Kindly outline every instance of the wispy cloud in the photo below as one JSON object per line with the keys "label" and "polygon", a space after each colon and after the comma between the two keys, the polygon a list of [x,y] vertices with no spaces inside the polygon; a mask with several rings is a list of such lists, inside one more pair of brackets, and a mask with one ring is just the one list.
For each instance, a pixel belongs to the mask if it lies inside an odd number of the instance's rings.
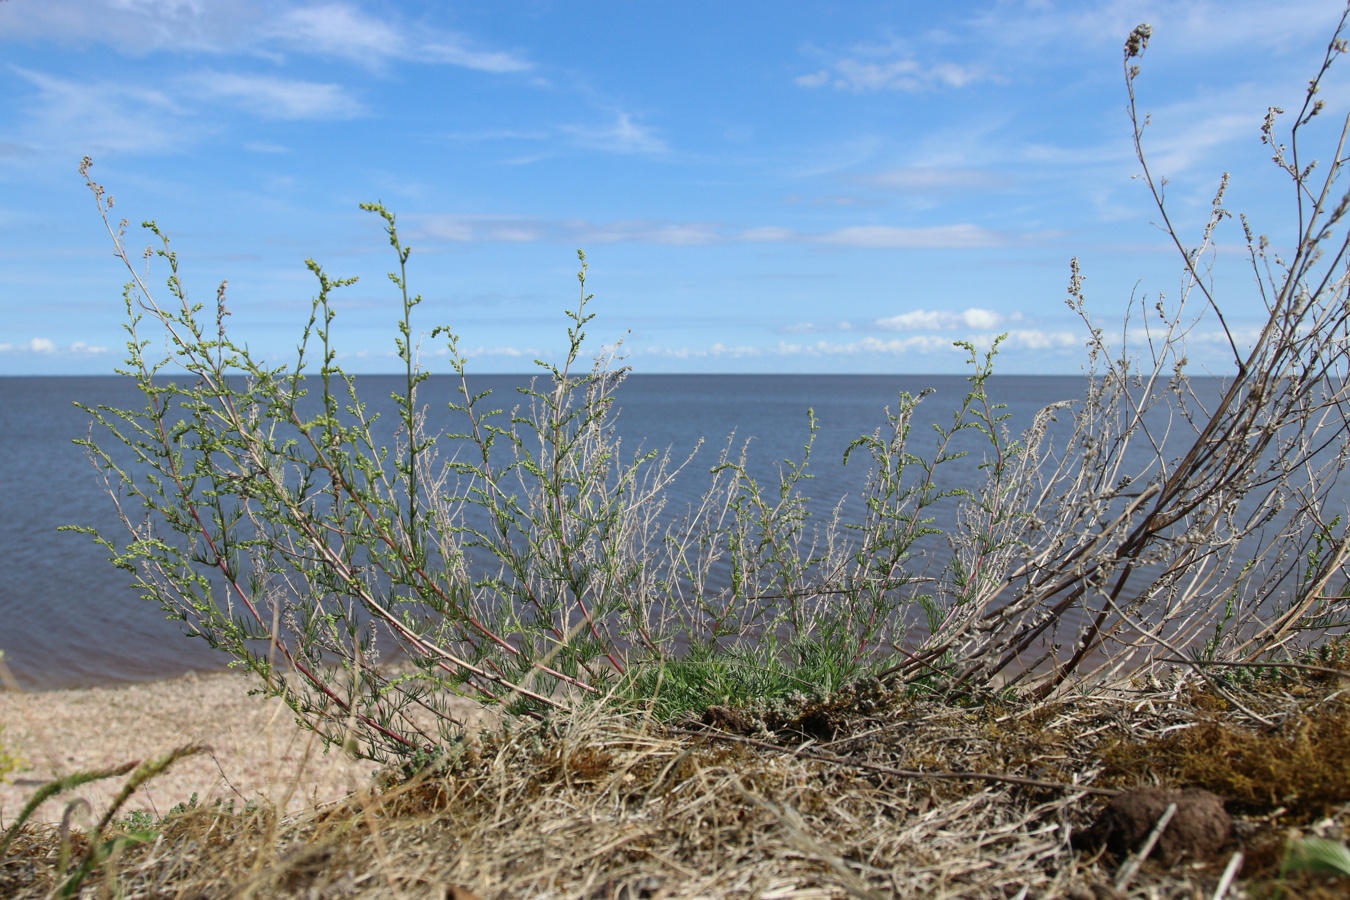
{"label": "wispy cloud", "polygon": [[913,59],[904,59],[885,62],[872,62],[854,59],[841,59],[830,67],[796,78],[795,83],[802,87],[811,88],[829,86],[858,93],[894,90],[915,93],[940,87],[961,88],[989,78],[988,74],[979,67],[971,67],[948,63],[926,66]]}
{"label": "wispy cloud", "polygon": [[781,329],[782,333],[797,334],[805,334],[827,332],[850,331],[854,329],[854,324],[846,320],[842,320],[832,323],[801,322],[786,326]]}
{"label": "wispy cloud", "polygon": [[589,228],[580,235],[583,239],[597,243],[629,242],[681,246],[696,246],[716,244],[725,242],[725,238],[714,225],[703,223],[674,223],[666,224],[637,221],[624,221],[609,225]]}
{"label": "wispy cloud", "polygon": [[347,119],[362,115],[366,109],[340,85],[268,76],[215,72],[207,71],[192,76],[189,82],[193,91],[200,95],[226,101],[262,118],[290,120]]}
{"label": "wispy cloud", "polygon": [[44,152],[56,150],[84,153],[115,152],[167,152],[183,148],[193,139],[194,129],[183,126],[181,120],[188,115],[187,107],[164,90],[106,81],[91,82],[67,80],[12,65],[11,70],[35,88],[37,92],[25,101],[29,114],[26,143]]}
{"label": "wispy cloud", "polygon": [[665,143],[649,128],[634,122],[628,113],[619,112],[612,123],[595,126],[567,125],[561,126],[561,131],[572,138],[573,142],[584,147],[619,153],[660,153],[667,149]]}
{"label": "wispy cloud", "polygon": [[1145,20],[1154,26],[1155,35],[1186,47],[1189,54],[1211,56],[1227,54],[1237,47],[1248,51],[1253,45],[1271,48],[1284,44],[1323,37],[1334,24],[1338,15],[1336,5],[1317,0],[1289,0],[1278,16],[1270,15],[1269,8],[1261,4],[1239,4],[1217,0],[1156,0],[1142,5],[1135,0],[1108,0],[1091,4],[995,4],[968,20],[979,41],[1000,54],[1014,47],[1022,59],[1034,61],[1040,57],[1039,48],[1062,46],[1068,41],[1077,46],[1123,44],[1124,38],[1134,26]]}
{"label": "wispy cloud", "polygon": [[341,57],[361,64],[377,64],[396,59],[445,64],[493,74],[525,73],[534,70],[534,64],[519,52],[484,48],[465,35],[456,32],[410,26],[389,15],[377,17],[349,4],[319,4],[287,10],[267,27],[268,36],[296,51]]}
{"label": "wispy cloud", "polygon": [[904,338],[881,339],[869,336],[855,341],[844,342],[821,340],[813,343],[779,342],[775,350],[779,355],[816,357],[827,356],[853,356],[863,354],[901,354],[911,352],[928,352],[952,350],[952,338],[929,335],[917,335]]}
{"label": "wispy cloud", "polygon": [[158,51],[249,54],[274,57],[287,54],[341,58],[357,64],[377,67],[394,59],[455,66],[496,74],[515,74],[533,71],[535,65],[519,51],[486,47],[463,33],[406,21],[396,8],[386,5],[375,16],[353,3],[239,0],[223,3],[200,0],[43,0],[39,2],[0,2],[0,39],[50,39],[64,43],[105,44],[127,54],[139,56]]}
{"label": "wispy cloud", "polygon": [[243,144],[245,150],[253,153],[268,154],[286,154],[291,152],[290,148],[268,141],[248,141]]}
{"label": "wispy cloud", "polygon": [[[1150,121],[1142,139],[1152,170],[1166,176],[1177,174],[1216,157],[1216,150],[1240,144],[1255,145],[1258,139],[1259,126],[1275,96],[1270,87],[1235,83],[1222,89],[1207,91],[1201,98],[1188,97],[1145,110]],[[1033,142],[1023,144],[1014,150],[1015,158],[1023,162],[1084,170],[1133,164],[1133,150],[1128,143],[1111,140],[1106,142],[1068,145]],[[1301,84],[1298,93],[1284,95],[1299,100],[1307,84]]]}
{"label": "wispy cloud", "polygon": [[[958,336],[937,334],[918,334],[895,338],[881,338],[870,336],[851,341],[834,341],[822,340],[811,343],[780,341],[776,350],[779,355],[814,357],[839,356],[925,354],[967,352],[954,346],[954,341],[958,338],[980,345],[989,345],[997,335],[987,333],[971,333]],[[1052,350],[1080,348],[1083,343],[1082,335],[1067,331],[1055,331],[1035,329],[1019,329],[1008,332],[1003,350]]]}
{"label": "wispy cloud", "polygon": [[740,240],[748,242],[786,242],[800,239],[800,235],[791,229],[777,226],[765,226],[746,229],[739,234]]}
{"label": "wispy cloud", "polygon": [[15,353],[32,354],[44,356],[67,355],[97,355],[107,353],[108,347],[93,345],[83,341],[76,341],[62,347],[50,338],[36,337],[16,345],[9,342],[0,342],[0,353],[11,354]]}
{"label": "wispy cloud", "polygon": [[422,214],[408,217],[417,234],[433,239],[458,243],[551,241],[566,243],[632,243],[680,246],[701,246],[742,242],[817,243],[872,249],[954,249],[1001,246],[1012,242],[1009,236],[973,225],[917,227],[877,226],[853,226],[822,233],[803,232],[779,226],[757,227],[739,230],[712,223],[627,220],[598,224],[576,219],[560,220],[503,215]]}
{"label": "wispy cloud", "polygon": [[941,226],[909,227],[875,225],[846,227],[815,237],[819,242],[865,248],[886,249],[937,249],[978,248],[1000,246],[1009,242],[1005,235],[973,224],[957,224]]}
{"label": "wispy cloud", "polygon": [[533,71],[536,66],[520,53],[515,52],[474,49],[466,44],[461,37],[426,44],[421,48],[420,55],[431,61],[440,62],[488,73],[501,74],[523,73]]}
{"label": "wispy cloud", "polygon": [[405,55],[409,49],[409,40],[385,18],[376,18],[346,4],[317,4],[286,10],[263,25],[263,34],[302,52],[343,57],[356,62],[373,62]]}
{"label": "wispy cloud", "polygon": [[[365,107],[337,84],[203,70],[150,88],[120,80],[75,81],[15,66],[9,69],[34,89],[20,101],[26,116],[14,141],[5,145],[17,148],[13,154],[0,153],[19,160],[53,152],[97,155],[107,153],[160,154],[181,152],[220,128],[219,117],[205,115],[216,104],[234,107],[259,118],[285,120],[316,120],[349,119],[365,114]],[[253,152],[282,153],[286,149],[266,141],[249,141],[245,148]]]}
{"label": "wispy cloud", "polygon": [[257,37],[259,22],[267,22],[271,9],[257,0],[234,0],[229,4],[191,0],[44,0],[40,2],[0,2],[0,40],[49,40],[65,44],[102,44],[134,57],[161,50],[219,52],[246,49]]}
{"label": "wispy cloud", "polygon": [[715,223],[624,220],[601,224],[575,219],[560,220],[504,215],[426,214],[408,217],[419,233],[429,238],[459,243],[545,241],[603,243],[625,242],[679,246],[699,246],[736,243],[814,243],[869,249],[962,249],[1004,246],[1025,239],[970,224],[917,227],[866,225],[846,227],[825,232],[805,232],[781,226],[766,226],[737,229]]}
{"label": "wispy cloud", "polygon": [[875,326],[884,330],[901,331],[924,330],[949,330],[961,328],[989,330],[999,328],[1006,322],[1020,320],[1020,314],[1008,317],[991,310],[972,307],[963,311],[931,310],[920,309],[875,320]]}
{"label": "wispy cloud", "polygon": [[716,342],[710,346],[701,348],[683,347],[646,346],[630,349],[627,355],[679,360],[732,359],[748,359],[763,356],[766,352],[761,348],[750,345],[728,345],[722,342]]}
{"label": "wispy cloud", "polygon": [[959,168],[947,168],[935,166],[910,166],[885,171],[872,175],[858,177],[855,181],[865,186],[906,193],[950,193],[966,190],[979,190],[1006,187],[1011,181],[1008,175],[985,169],[963,167]]}
{"label": "wispy cloud", "polygon": [[538,153],[532,153],[507,161],[513,163],[528,163],[556,155],[560,146],[578,147],[623,155],[665,153],[669,148],[653,129],[634,121],[631,114],[619,111],[609,123],[568,123],[543,125],[536,123],[535,127],[519,128],[484,128],[480,130],[452,132],[446,136],[449,140],[466,143],[501,142],[525,142],[547,148]]}
{"label": "wispy cloud", "polygon": [[996,78],[993,70],[981,63],[964,64],[946,60],[923,63],[903,41],[891,40],[884,43],[860,43],[844,51],[813,51],[825,63],[823,67],[795,78],[797,86],[810,89],[826,87],[858,93],[893,91],[917,93],[935,89],[959,89]]}
{"label": "wispy cloud", "polygon": [[425,237],[455,243],[496,242],[529,242],[545,240],[557,232],[557,224],[531,218],[494,215],[465,215],[432,214],[408,217],[417,233]]}

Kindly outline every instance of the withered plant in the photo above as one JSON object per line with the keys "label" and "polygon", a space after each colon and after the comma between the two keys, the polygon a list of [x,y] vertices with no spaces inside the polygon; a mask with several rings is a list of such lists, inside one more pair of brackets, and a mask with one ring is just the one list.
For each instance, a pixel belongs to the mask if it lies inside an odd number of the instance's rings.
{"label": "withered plant", "polygon": [[[1013,682],[1038,674],[1037,695],[1126,675],[1159,661],[1218,667],[1286,656],[1350,625],[1350,585],[1342,572],[1350,542],[1338,481],[1349,455],[1350,235],[1345,218],[1350,199],[1343,181],[1350,116],[1343,120],[1323,161],[1310,160],[1306,136],[1326,111],[1318,92],[1332,65],[1346,50],[1344,15],[1286,135],[1279,128],[1284,111],[1271,107],[1260,132],[1276,166],[1289,183],[1298,232],[1284,245],[1239,215],[1252,287],[1244,297],[1220,297],[1213,274],[1221,256],[1216,235],[1232,214],[1223,204],[1229,178],[1224,174],[1199,239],[1189,244],[1172,222],[1163,179],[1150,166],[1144,140],[1148,119],[1137,104],[1136,87],[1151,28],[1142,24],[1130,34],[1123,53],[1134,148],[1165,233],[1183,262],[1183,289],[1175,301],[1140,299],[1115,346],[1089,316],[1077,259],[1072,264],[1067,303],[1089,327],[1088,388],[1082,403],[1047,413],[1072,417],[1069,433],[1059,447],[991,462],[988,484],[966,503],[952,538],[954,553],[945,619],[920,649],[888,669],[891,677],[921,678],[939,664],[956,684],[982,684],[1001,674]],[[1219,377],[1194,378],[1187,343],[1207,330],[1226,345],[1232,369]],[[1265,322],[1251,339],[1233,331],[1224,309],[1264,307]]]}

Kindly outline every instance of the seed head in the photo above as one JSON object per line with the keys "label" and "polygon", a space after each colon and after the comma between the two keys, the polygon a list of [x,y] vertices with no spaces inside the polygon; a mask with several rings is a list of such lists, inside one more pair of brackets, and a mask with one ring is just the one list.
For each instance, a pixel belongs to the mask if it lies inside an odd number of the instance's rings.
{"label": "seed head", "polygon": [[1150,25],[1143,23],[1134,28],[1127,39],[1124,52],[1126,59],[1141,56],[1152,34],[1152,29]]}

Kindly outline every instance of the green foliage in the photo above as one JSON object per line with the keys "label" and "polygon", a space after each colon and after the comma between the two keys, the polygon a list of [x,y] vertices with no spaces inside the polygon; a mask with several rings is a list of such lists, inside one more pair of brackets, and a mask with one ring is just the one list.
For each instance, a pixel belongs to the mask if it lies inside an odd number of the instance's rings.
{"label": "green foliage", "polygon": [[738,645],[724,651],[703,643],[678,658],[646,662],[632,667],[619,690],[635,706],[647,706],[658,719],[671,720],[691,711],[701,711],[711,705],[757,709],[823,697],[866,676],[871,668],[859,665],[849,644],[834,637],[800,638],[783,647],[772,636],[754,646]]}
{"label": "green foliage", "polygon": [[[6,851],[35,810],[48,799],[83,785],[131,773],[127,780],[93,829],[94,840],[73,871],[69,871],[69,845],[64,842],[57,868],[65,877],[54,894],[62,898],[76,896],[84,880],[108,859],[133,845],[152,841],[158,836],[156,832],[144,827],[149,821],[133,812],[124,822],[124,827],[111,834],[109,827],[117,813],[133,793],[143,784],[165,771],[180,759],[201,752],[204,748],[197,745],[186,745],[142,763],[133,762],[111,768],[73,773],[48,783],[39,788],[20,811],[17,817],[0,836],[0,858],[4,858]],[[78,803],[88,808],[87,802],[78,800],[67,807],[67,817]]]}
{"label": "green foliage", "polygon": [[[0,782],[9,782],[8,775],[19,768],[23,765],[23,761],[19,758],[9,753],[1,743],[0,746]],[[4,727],[0,724],[0,736],[3,736]]]}
{"label": "green foliage", "polygon": [[1350,848],[1339,842],[1317,837],[1307,837],[1292,841],[1287,847],[1285,859],[1281,874],[1294,871],[1314,871],[1350,877]]}
{"label": "green foliage", "polygon": [[[451,700],[463,694],[533,717],[580,702],[617,698],[671,715],[710,704],[747,703],[823,691],[866,675],[940,692],[1011,686],[1039,675],[1038,696],[1119,677],[1163,657],[1216,664],[1280,654],[1345,622],[1346,597],[1327,586],[1350,560],[1350,528],[1323,512],[1350,457],[1350,424],[1331,412],[1350,407],[1349,274],[1332,262],[1350,257],[1332,187],[1345,161],[1339,153],[1325,170],[1298,164],[1301,131],[1322,109],[1317,84],[1344,47],[1339,30],[1285,144],[1275,141],[1275,109],[1261,132],[1301,199],[1292,259],[1268,258],[1271,241],[1241,223],[1269,319],[1246,350],[1227,326],[1210,272],[1228,182],[1222,181],[1198,243],[1179,238],[1142,147],[1146,120],[1134,96],[1149,30],[1141,25],[1126,44],[1125,75],[1136,156],[1184,269],[1179,299],[1144,301],[1114,347],[1089,317],[1079,264],[1072,262],[1066,303],[1086,327],[1085,396],[1046,407],[1019,436],[989,392],[999,340],[983,355],[968,342],[969,389],[923,447],[912,429],[925,394],[906,395],[846,451],[857,495],[823,516],[808,496],[817,420],[808,412],[802,453],[762,479],[745,443],[730,439],[707,471],[707,487],[687,510],[666,509],[671,481],[694,474],[693,458],[624,448],[616,433],[616,393],[626,374],[616,345],[587,360],[592,314],[585,255],[579,253],[578,300],[565,314],[566,350],[506,402],[474,387],[458,333],[443,324],[421,333],[396,216],[380,204],[362,205],[380,219],[398,265],[389,275],[400,305],[394,344],[403,369],[391,426],[381,425],[337,362],[334,293],[353,283],[307,261],[318,287],[293,362],[262,361],[228,334],[225,284],[216,291],[215,314],[190,298],[168,237],[152,220],[143,226],[157,243],[146,259],[167,269],[168,302],[159,302],[125,248],[126,222],[110,224],[111,197],[81,169],[131,279],[123,291],[128,336],[125,374],[141,388],[143,409],[90,408],[96,428],[85,444],[121,511],[126,536],[94,535],[148,597],[253,673],[327,741],[380,761],[431,758],[460,735]],[[1216,325],[1234,369],[1213,397],[1199,394],[1187,375],[1187,340]],[[444,341],[459,397],[442,411],[421,403],[420,335]],[[978,452],[977,473],[953,484],[954,462]],[[382,648],[392,642],[409,664],[391,668]]]}
{"label": "green foliage", "polygon": [[[198,810],[198,794],[193,791],[188,800],[174,805],[167,814],[160,816],[141,810],[137,810],[127,813],[117,824],[124,832],[147,832],[161,830],[166,822],[173,818]],[[227,808],[223,799],[217,798],[215,802],[215,808],[228,812],[233,812],[234,801],[231,799]],[[251,806],[254,801],[249,801]]]}
{"label": "green foliage", "polygon": [[[147,596],[256,675],[326,739],[380,760],[402,757],[455,739],[449,699],[464,693],[530,716],[580,700],[645,689],[655,671],[688,683],[683,706],[847,682],[873,670],[926,614],[930,631],[943,621],[943,601],[908,568],[917,542],[933,534],[933,506],[974,495],[937,487],[936,470],[963,455],[950,449],[954,436],[975,427],[1001,459],[1021,451],[998,430],[1001,420],[983,396],[993,354],[976,367],[970,395],[928,459],[908,449],[911,420],[921,398],[904,396],[881,430],[851,446],[848,457],[867,455],[860,500],[866,512],[850,540],[839,509],[822,521],[806,496],[816,424],[810,413],[801,458],[782,462],[777,480],[754,477],[746,445],[729,442],[710,469],[703,499],[682,514],[666,510],[666,489],[691,464],[653,451],[626,452],[615,432],[615,392],[627,373],[610,350],[583,364],[591,313],[585,254],[580,254],[578,303],[566,313],[566,351],[559,363],[542,361],[511,409],[472,387],[457,333],[441,325],[428,334],[445,342],[460,397],[437,417],[423,407],[417,393],[429,374],[419,363],[407,262],[394,215],[378,203],[365,206],[381,219],[398,264],[390,276],[402,307],[394,343],[404,370],[392,443],[335,359],[333,294],[354,280],[334,278],[310,260],[318,289],[292,365],[268,365],[229,338],[224,284],[217,292],[213,323],[186,292],[168,236],[152,221],[144,224],[168,273],[169,304],[159,304],[124,250],[125,221],[111,234],[133,277],[124,290],[128,337],[125,373],[141,387],[144,409],[90,409],[99,431],[85,443],[119,505],[129,537],[95,536]],[[382,668],[378,645],[393,640],[412,662],[403,672]],[[168,352],[153,358],[147,324],[163,332]],[[107,221],[108,201],[101,187],[88,180]],[[676,645],[696,648],[689,660],[672,651]],[[976,576],[961,572],[963,598]]]}

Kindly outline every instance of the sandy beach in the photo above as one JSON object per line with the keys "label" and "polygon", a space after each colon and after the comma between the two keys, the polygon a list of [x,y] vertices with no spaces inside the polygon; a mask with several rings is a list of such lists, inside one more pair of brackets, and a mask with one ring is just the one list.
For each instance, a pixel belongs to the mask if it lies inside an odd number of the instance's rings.
{"label": "sandy beach", "polygon": [[[335,750],[327,753],[312,733],[296,725],[291,711],[278,699],[247,694],[257,679],[242,673],[214,673],[132,685],[30,693],[0,690],[0,743],[24,765],[9,775],[10,784],[0,783],[0,823],[9,823],[41,784],[71,773],[148,759],[185,744],[204,743],[212,750],[176,762],[171,769],[138,788],[122,811],[144,810],[161,814],[196,793],[201,805],[221,799],[266,799],[288,812],[339,799],[367,783],[379,766],[366,761],[356,761]],[[87,800],[98,817],[126,780],[123,776],[88,785],[47,801],[36,813],[34,821],[58,823],[68,803],[77,796]]]}

